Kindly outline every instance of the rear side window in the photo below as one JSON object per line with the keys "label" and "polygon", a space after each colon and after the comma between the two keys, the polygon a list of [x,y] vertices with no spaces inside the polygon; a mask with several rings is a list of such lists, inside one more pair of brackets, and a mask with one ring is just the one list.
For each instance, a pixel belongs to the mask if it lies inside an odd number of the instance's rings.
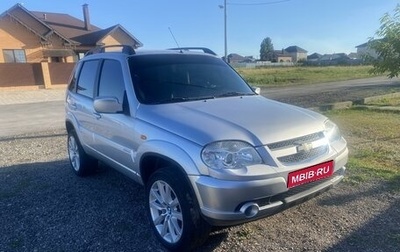
{"label": "rear side window", "polygon": [[77,84],[77,93],[85,96],[91,98],[93,98],[95,84],[98,68],[99,63],[98,59],[93,61],[87,61],[83,63],[80,74]]}
{"label": "rear side window", "polygon": [[116,97],[121,104],[124,96],[125,87],[121,65],[118,61],[114,60],[105,60],[101,71],[98,92],[98,96],[107,96]]}

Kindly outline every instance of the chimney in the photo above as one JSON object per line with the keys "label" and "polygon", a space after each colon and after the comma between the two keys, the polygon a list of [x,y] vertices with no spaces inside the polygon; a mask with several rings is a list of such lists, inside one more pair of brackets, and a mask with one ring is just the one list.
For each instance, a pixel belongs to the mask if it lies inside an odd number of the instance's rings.
{"label": "chimney", "polygon": [[84,18],[85,30],[89,31],[91,30],[91,26],[90,22],[89,13],[88,4],[85,4],[81,7],[83,7],[83,14]]}

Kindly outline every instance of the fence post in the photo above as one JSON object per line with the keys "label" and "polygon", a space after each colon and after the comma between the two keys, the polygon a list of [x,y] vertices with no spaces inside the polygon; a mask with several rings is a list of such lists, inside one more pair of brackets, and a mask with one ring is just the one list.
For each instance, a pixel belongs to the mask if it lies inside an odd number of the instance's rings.
{"label": "fence post", "polygon": [[43,78],[44,85],[45,89],[50,89],[52,86],[50,75],[49,67],[49,63],[47,62],[41,62],[41,66]]}

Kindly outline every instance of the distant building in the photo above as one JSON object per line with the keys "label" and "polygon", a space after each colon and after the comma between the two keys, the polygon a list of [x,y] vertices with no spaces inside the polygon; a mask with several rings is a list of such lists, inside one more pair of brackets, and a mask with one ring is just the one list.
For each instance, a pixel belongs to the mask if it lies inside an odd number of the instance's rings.
{"label": "distant building", "polygon": [[368,42],[361,44],[357,46],[356,45],[357,50],[357,54],[361,57],[369,56],[374,58],[378,58],[378,54],[377,53],[374,49],[370,48],[371,41],[368,41]]}
{"label": "distant building", "polygon": [[274,61],[279,63],[286,62],[293,62],[293,60],[292,55],[288,53],[285,49],[281,49],[283,50],[275,50],[274,53]]}
{"label": "distant building", "polygon": [[318,53],[314,53],[308,56],[307,57],[307,61],[318,61],[322,56],[322,55]]}
{"label": "distant building", "polygon": [[290,46],[285,49],[284,50],[292,57],[292,61],[294,62],[305,61],[307,60],[307,51],[304,49],[297,46]]}
{"label": "distant building", "polygon": [[333,54],[325,54],[320,57],[318,61],[319,62],[324,65],[334,65],[347,64],[349,63],[351,59],[349,58],[347,54],[343,53],[335,53]]}
{"label": "distant building", "polygon": [[20,4],[17,4],[4,12],[0,16],[0,63],[14,63],[57,62],[75,62],[85,53],[91,49],[101,45],[127,44],[137,48],[143,44],[122,26],[118,24],[105,29],[102,29],[90,23],[89,11],[87,3],[83,5],[83,20],[78,19],[67,14],[59,13],[53,13],[38,11],[29,11]]}
{"label": "distant building", "polygon": [[358,54],[359,53],[353,52],[352,52],[348,54],[348,57],[351,59],[359,59],[360,58]]}
{"label": "distant building", "polygon": [[242,56],[238,54],[234,53],[232,53],[227,56],[228,60],[228,63],[233,63],[231,64],[240,63],[248,63],[255,62],[255,58],[254,60],[253,56]]}

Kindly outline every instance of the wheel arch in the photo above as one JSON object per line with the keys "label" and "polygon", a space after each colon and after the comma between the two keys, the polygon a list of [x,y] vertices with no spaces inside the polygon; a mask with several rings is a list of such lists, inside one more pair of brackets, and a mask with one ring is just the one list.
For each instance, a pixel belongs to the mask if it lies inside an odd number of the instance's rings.
{"label": "wheel arch", "polygon": [[187,152],[180,147],[174,144],[168,142],[160,141],[150,141],[140,148],[138,152],[139,159],[138,166],[140,167],[137,167],[142,179],[143,184],[146,184],[148,180],[152,173],[161,168],[167,167],[171,167],[171,169],[175,169],[182,174],[186,178],[188,183],[190,184],[188,177],[188,175],[199,175],[199,172],[194,160],[190,156]]}

